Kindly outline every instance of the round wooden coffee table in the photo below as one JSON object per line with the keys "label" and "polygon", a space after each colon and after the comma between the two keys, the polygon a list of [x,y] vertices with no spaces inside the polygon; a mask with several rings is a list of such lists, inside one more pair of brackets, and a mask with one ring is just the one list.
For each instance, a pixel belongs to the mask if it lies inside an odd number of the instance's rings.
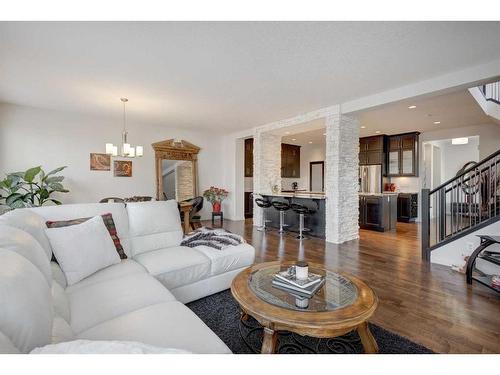
{"label": "round wooden coffee table", "polygon": [[310,272],[321,274],[326,277],[326,282],[314,296],[307,300],[308,307],[298,307],[297,304],[304,306],[304,301],[298,301],[296,296],[275,287],[271,283],[273,277],[278,271],[283,270],[295,263],[289,262],[269,262],[255,265],[246,269],[236,276],[231,285],[231,291],[233,296],[239,304],[242,311],[241,319],[246,320],[249,315],[256,319],[264,328],[264,334],[261,353],[275,353],[277,341],[279,331],[289,331],[304,336],[309,336],[319,338],[332,338],[344,335],[356,329],[366,353],[378,353],[378,346],[368,327],[368,319],[372,316],[378,305],[378,298],[370,287],[358,278],[348,275],[341,274],[325,269],[321,266],[309,263]]}

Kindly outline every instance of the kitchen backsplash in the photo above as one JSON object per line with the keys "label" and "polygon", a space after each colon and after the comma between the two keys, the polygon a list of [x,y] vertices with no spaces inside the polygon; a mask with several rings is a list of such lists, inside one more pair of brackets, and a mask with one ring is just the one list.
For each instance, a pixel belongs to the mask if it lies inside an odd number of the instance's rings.
{"label": "kitchen backsplash", "polygon": [[413,177],[391,177],[389,181],[396,184],[396,190],[404,193],[409,192],[407,193],[419,192],[420,188],[419,178]]}

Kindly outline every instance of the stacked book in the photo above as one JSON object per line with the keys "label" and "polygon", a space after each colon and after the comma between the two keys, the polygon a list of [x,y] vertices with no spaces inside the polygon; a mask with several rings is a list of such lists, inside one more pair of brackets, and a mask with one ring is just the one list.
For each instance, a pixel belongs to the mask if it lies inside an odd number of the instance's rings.
{"label": "stacked book", "polygon": [[296,278],[294,273],[293,273],[288,270],[277,273],[272,280],[272,285],[277,288],[285,291],[298,297],[305,298],[309,298],[313,297],[316,292],[322,287],[325,281],[324,276],[312,273],[309,273],[307,279],[301,280]]}

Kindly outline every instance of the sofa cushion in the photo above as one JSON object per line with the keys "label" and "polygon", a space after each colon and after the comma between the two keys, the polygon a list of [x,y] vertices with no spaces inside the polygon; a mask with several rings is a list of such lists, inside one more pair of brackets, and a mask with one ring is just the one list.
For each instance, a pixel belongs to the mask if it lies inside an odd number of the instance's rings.
{"label": "sofa cushion", "polygon": [[46,206],[24,209],[22,210],[31,210],[43,218],[44,228],[46,228],[45,223],[47,221],[54,221],[69,220],[82,217],[93,217],[98,215],[102,215],[107,213],[111,213],[116,226],[117,234],[127,256],[131,256],[130,250],[129,229],[127,213],[124,203],[85,203],[81,204],[66,204],[54,206]]}
{"label": "sofa cushion", "polygon": [[250,244],[245,243],[235,246],[229,246],[222,250],[215,249],[207,246],[196,246],[194,249],[202,253],[209,258],[211,262],[210,275],[212,276],[217,275],[252,265],[255,258],[255,250]]}
{"label": "sofa cushion", "polygon": [[74,332],[78,333],[95,325],[132,311],[151,305],[168,301],[174,301],[176,298],[153,277],[147,274],[131,274],[133,275],[108,280],[74,289],[67,290],[68,297],[71,311],[71,320],[70,325]]}
{"label": "sofa cushion", "polygon": [[27,232],[17,228],[1,224],[0,225],[0,248],[6,249],[17,253],[24,257],[29,261],[42,273],[46,280],[46,283],[50,286],[52,282],[52,274],[49,261],[44,250],[36,239]]}
{"label": "sofa cushion", "polygon": [[189,309],[179,302],[173,301],[146,307],[129,313],[95,326],[79,334],[77,338],[93,340],[109,340],[136,341],[155,346],[170,348],[174,348],[191,351],[195,353],[230,353],[229,349],[216,334]]}
{"label": "sofa cushion", "polygon": [[21,353],[17,347],[15,347],[11,340],[4,334],[0,331],[0,353],[3,354],[17,354]]}
{"label": "sofa cushion", "polygon": [[67,287],[67,283],[66,278],[63,272],[58,263],[52,261],[50,263],[52,274],[53,281],[57,282],[63,289]]}
{"label": "sofa cushion", "polygon": [[147,270],[141,265],[135,261],[130,259],[126,259],[121,261],[121,262],[102,269],[77,283],[66,288],[66,292],[68,293],[85,286],[106,281],[136,274],[148,274]]}
{"label": "sofa cushion", "polygon": [[139,254],[134,259],[141,264],[166,287],[170,289],[189,284],[205,278],[210,275],[210,262],[209,258],[200,252],[192,248],[180,246],[175,246]]}
{"label": "sofa cushion", "polygon": [[101,216],[97,216],[80,224],[65,227],[55,228],[48,228],[46,232],[51,244],[54,254],[58,261],[66,277],[68,285],[72,285],[86,277],[110,265],[119,263],[120,259],[117,253],[113,242],[105,226]]}
{"label": "sofa cushion", "polygon": [[52,344],[56,344],[61,342],[70,341],[75,339],[75,335],[69,324],[66,320],[61,317],[56,315],[54,318],[53,323],[51,342]]}
{"label": "sofa cushion", "polygon": [[11,351],[8,341],[20,351],[26,353],[38,346],[42,346],[50,343],[51,337],[53,317],[51,292],[44,276],[33,264],[20,254],[0,248],[0,333],[9,339],[0,339],[3,343],[0,349],[4,351],[4,344],[6,350]]}
{"label": "sofa cushion", "polygon": [[132,251],[134,256],[142,253],[167,247],[179,245],[183,235],[177,203],[174,199],[167,201],[159,201],[147,202],[127,203],[126,209],[128,213],[131,243]]}
{"label": "sofa cushion", "polygon": [[44,218],[36,213],[28,209],[15,209],[0,216],[0,223],[3,224],[20,229],[32,235],[39,243],[43,249],[48,259],[50,260],[52,256],[52,250],[47,236],[45,232],[46,227]]}
{"label": "sofa cushion", "polygon": [[69,323],[71,318],[69,300],[64,290],[58,282],[54,282],[51,289],[52,297],[53,302],[54,314],[60,316]]}
{"label": "sofa cushion", "polygon": [[[108,213],[101,215],[103,222],[111,237],[113,241],[115,247],[120,259],[127,259],[127,257],[122,246],[119,238],[117,235],[116,227],[111,213]],[[89,220],[92,217],[88,217],[84,218],[80,218],[71,220],[57,221],[47,221],[45,225],[49,228],[58,228],[63,227],[80,224]]]}

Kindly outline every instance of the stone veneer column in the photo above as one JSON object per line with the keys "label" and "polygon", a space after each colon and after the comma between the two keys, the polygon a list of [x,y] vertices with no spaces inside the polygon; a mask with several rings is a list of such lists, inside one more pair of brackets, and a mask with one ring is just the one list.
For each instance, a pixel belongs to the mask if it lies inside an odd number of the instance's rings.
{"label": "stone veneer column", "polygon": [[359,226],[358,222],[359,212],[358,182],[359,152],[359,123],[355,118],[339,115],[331,115],[325,118],[326,132],[325,184],[326,202],[326,242],[339,243],[359,238]]}
{"label": "stone veneer column", "polygon": [[[260,130],[256,130],[254,137],[254,163],[253,190],[254,194],[265,193],[272,194],[271,186],[276,183],[281,189],[281,136]],[[261,208],[257,206],[254,201],[254,207],[253,224],[258,226],[262,225],[261,221],[262,217]]]}

